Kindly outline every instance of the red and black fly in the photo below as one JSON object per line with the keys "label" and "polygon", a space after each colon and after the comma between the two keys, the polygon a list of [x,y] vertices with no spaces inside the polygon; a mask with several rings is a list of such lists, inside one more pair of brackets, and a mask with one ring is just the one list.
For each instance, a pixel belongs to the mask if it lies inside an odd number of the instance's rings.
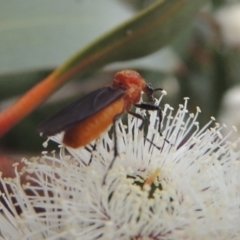
{"label": "red and black fly", "polygon": [[[160,107],[154,104],[154,100],[153,93],[158,90],[162,90],[161,88],[153,89],[151,84],[145,82],[139,73],[133,70],[122,70],[124,71],[117,72],[113,81],[110,85],[94,91],[82,98],[71,104],[41,124],[38,129],[44,136],[51,136],[64,131],[63,140],[63,144],[69,147],[76,148],[84,147],[96,139],[111,126],[113,125],[114,145],[114,157],[107,170],[111,169],[118,154],[117,143],[117,139],[115,125],[116,121],[120,118],[122,114],[126,112],[140,119],[144,122],[146,117],[130,110],[132,106],[146,110],[158,111],[159,117],[159,132],[161,135],[160,128],[162,117],[162,112]],[[149,102],[140,102],[141,98],[142,92],[146,94]]]}

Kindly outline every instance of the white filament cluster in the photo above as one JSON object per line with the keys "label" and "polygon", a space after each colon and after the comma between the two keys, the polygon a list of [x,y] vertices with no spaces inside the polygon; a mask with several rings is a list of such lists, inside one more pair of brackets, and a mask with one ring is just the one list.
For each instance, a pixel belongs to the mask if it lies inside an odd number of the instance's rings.
{"label": "white filament cluster", "polygon": [[[113,158],[113,148],[114,144],[108,133],[104,133],[102,137],[95,141],[96,147],[95,151],[66,149],[61,147],[59,154],[45,154],[38,159],[24,160],[26,166],[22,174],[17,171],[14,179],[0,179],[0,183],[5,187],[1,197],[0,210],[0,239],[83,239],[87,240],[100,239],[120,239],[125,240],[135,239],[188,240],[203,239],[239,239],[240,233],[240,154],[235,150],[239,142],[231,143],[227,140],[229,136],[223,137],[221,133],[222,126],[215,123],[213,118],[206,126],[200,129],[197,122],[198,110],[196,114],[189,114],[187,108],[187,97],[174,115],[170,105],[165,105],[163,111],[162,136],[157,132],[159,120],[156,112],[150,112],[150,123],[146,134],[139,130],[140,120],[129,116],[127,127],[120,122],[117,125],[117,145],[119,154],[112,169],[108,171],[108,167]],[[150,185],[144,184],[152,175],[159,168],[160,172]],[[22,176],[28,175],[28,184],[21,184]],[[53,139],[58,141],[62,136],[58,136]],[[102,182],[106,173],[106,183]],[[90,158],[92,163],[87,165]]]}

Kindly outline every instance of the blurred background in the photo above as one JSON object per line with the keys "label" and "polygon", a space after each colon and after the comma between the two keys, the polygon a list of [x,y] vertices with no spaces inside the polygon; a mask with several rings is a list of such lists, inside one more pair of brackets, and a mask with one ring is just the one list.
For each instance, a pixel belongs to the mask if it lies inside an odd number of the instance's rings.
{"label": "blurred background", "polygon": [[[42,143],[46,140],[40,137],[36,129],[39,124],[50,115],[69,103],[87,93],[111,82],[116,71],[123,69],[134,69],[140,72],[148,82],[151,82],[154,87],[161,87],[169,93],[164,97],[163,104],[168,103],[176,109],[186,96],[190,97],[189,106],[189,111],[196,113],[196,106],[200,107],[202,111],[199,120],[201,126],[207,123],[212,115],[216,117],[218,122],[222,122],[229,126],[228,133],[233,125],[240,129],[240,39],[240,1],[212,0],[202,8],[191,23],[182,31],[180,35],[162,49],[144,58],[111,64],[83,79],[76,77],[53,95],[39,108],[15,127],[0,140],[0,154],[10,154],[16,156],[24,156],[31,155],[43,150]],[[0,111],[4,110],[14,102],[29,89],[39,82],[76,52],[101,35],[131,17],[154,2],[153,0],[67,0],[27,0],[23,1],[15,0],[8,1],[0,0]],[[233,139],[239,136],[234,133]]]}

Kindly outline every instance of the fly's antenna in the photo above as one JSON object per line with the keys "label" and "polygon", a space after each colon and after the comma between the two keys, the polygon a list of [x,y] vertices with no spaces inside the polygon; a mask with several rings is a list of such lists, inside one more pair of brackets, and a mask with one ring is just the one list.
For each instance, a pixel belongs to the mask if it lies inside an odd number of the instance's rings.
{"label": "fly's antenna", "polygon": [[158,91],[163,91],[163,89],[161,88],[157,88],[153,90],[155,91],[153,92]]}

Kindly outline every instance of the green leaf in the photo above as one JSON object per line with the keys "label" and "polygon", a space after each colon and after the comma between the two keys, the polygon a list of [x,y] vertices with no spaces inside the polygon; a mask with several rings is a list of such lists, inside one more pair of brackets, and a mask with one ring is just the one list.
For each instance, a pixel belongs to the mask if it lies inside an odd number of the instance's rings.
{"label": "green leaf", "polygon": [[164,1],[157,1],[148,8],[138,14],[132,19],[106,34],[89,45],[70,59],[66,64],[59,68],[58,77],[69,77],[77,72],[83,76],[90,73],[107,64],[112,62],[133,59],[147,55],[153,52],[169,43],[188,25],[199,10],[199,9],[207,0],[200,1],[198,0],[166,0]]}
{"label": "green leaf", "polygon": [[115,0],[88,1],[78,0],[72,0],[68,1],[64,0],[23,0],[25,1],[14,0],[8,1],[4,0],[0,0],[0,66],[0,75],[5,74],[45,69],[54,69],[60,65],[73,54],[105,32],[133,16],[133,12],[119,1]]}

